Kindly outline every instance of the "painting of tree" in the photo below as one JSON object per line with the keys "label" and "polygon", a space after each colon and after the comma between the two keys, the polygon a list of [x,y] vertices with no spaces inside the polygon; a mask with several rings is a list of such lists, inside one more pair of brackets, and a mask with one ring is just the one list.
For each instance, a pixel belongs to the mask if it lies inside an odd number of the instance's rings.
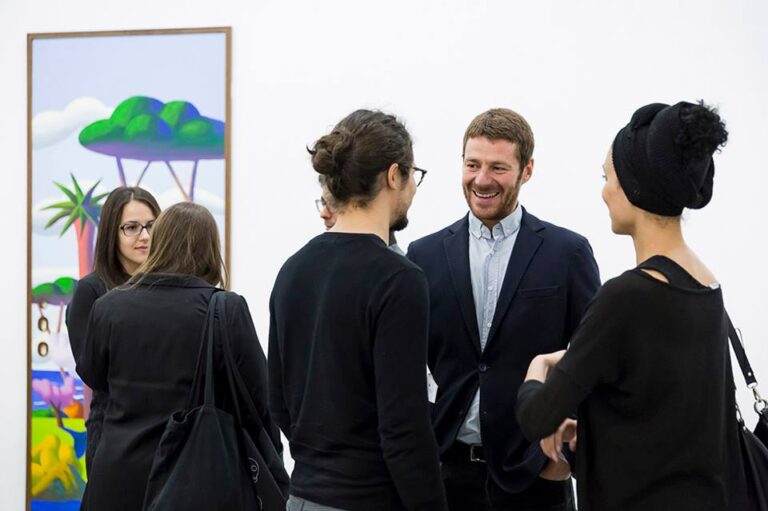
{"label": "painting of tree", "polygon": [[119,186],[139,186],[153,195],[162,209],[182,201],[192,201],[209,209],[215,218],[228,259],[229,231],[229,143],[231,30],[225,27],[209,28],[85,33],[29,34],[28,109],[28,201],[27,342],[29,359],[28,404],[27,510],[32,511],[78,511],[88,478],[84,458],[87,434],[85,422],[89,414],[90,390],[79,378],[66,324],[67,312],[78,281],[93,271],[95,243],[107,193]]}
{"label": "painting of tree", "polygon": [[59,210],[57,214],[51,218],[45,228],[49,228],[61,220],[66,219],[59,235],[63,236],[71,226],[74,226],[78,243],[79,278],[83,277],[92,272],[95,235],[95,231],[101,211],[101,202],[108,194],[93,195],[100,182],[96,182],[85,194],[74,176],[70,174],[73,185],[72,190],[56,182],[56,186],[66,195],[67,200],[47,206],[43,209],[55,209]]}
{"label": "painting of tree", "polygon": [[[115,157],[121,186],[126,186],[126,179],[122,159],[138,160],[146,163],[136,185],[138,186],[152,163],[159,162],[165,165],[186,201],[193,201],[198,165],[201,160],[225,158],[225,126],[223,122],[203,116],[192,103],[185,101],[171,101],[166,103],[150,97],[134,96],[121,102],[108,119],[102,119],[88,125],[80,132],[79,139],[81,145],[88,150]],[[183,186],[172,164],[175,161],[193,161],[192,177],[187,189]]]}

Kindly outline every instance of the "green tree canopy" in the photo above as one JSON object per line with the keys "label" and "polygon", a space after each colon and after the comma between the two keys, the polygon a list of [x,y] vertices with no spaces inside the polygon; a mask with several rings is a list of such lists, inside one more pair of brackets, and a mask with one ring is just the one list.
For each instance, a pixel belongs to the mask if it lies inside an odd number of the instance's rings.
{"label": "green tree canopy", "polygon": [[224,159],[224,145],[225,127],[223,122],[203,116],[192,103],[185,101],[173,101],[164,103],[156,99],[142,96],[134,96],[120,103],[109,118],[97,121],[85,127],[79,135],[80,144],[90,150],[115,157],[146,161],[197,161],[205,159]]}

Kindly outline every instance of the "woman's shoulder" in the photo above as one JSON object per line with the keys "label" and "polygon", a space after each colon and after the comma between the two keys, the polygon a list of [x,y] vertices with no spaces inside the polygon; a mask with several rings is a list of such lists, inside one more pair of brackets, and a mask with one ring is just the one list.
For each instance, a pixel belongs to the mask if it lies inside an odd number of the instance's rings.
{"label": "woman's shoulder", "polygon": [[616,297],[621,296],[629,292],[640,290],[644,290],[648,287],[642,279],[638,279],[634,269],[630,269],[625,271],[621,274],[606,281],[601,288],[598,294],[606,295],[610,297]]}
{"label": "woman's shoulder", "polygon": [[241,295],[233,291],[220,289],[213,292],[222,296],[226,309],[231,312],[240,313],[243,311],[248,311],[248,305],[246,299]]}
{"label": "woman's shoulder", "polygon": [[597,292],[592,303],[597,306],[609,306],[613,308],[624,306],[633,307],[637,304],[637,299],[641,296],[648,294],[654,294],[658,291],[652,283],[638,275],[634,269],[630,269],[617,276],[606,281]]}
{"label": "woman's shoulder", "polygon": [[92,272],[85,276],[80,279],[77,283],[77,288],[84,289],[88,288],[92,290],[100,296],[106,293],[107,289],[105,284],[101,278],[96,272]]}

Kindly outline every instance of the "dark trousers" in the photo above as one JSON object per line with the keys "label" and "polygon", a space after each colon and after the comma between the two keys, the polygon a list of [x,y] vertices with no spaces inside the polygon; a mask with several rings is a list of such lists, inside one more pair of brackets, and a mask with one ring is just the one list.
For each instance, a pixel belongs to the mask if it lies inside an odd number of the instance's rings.
{"label": "dark trousers", "polygon": [[524,492],[517,494],[508,494],[489,477],[485,463],[465,461],[450,461],[442,464],[442,475],[450,511],[576,511],[571,481],[550,481],[539,478]]}

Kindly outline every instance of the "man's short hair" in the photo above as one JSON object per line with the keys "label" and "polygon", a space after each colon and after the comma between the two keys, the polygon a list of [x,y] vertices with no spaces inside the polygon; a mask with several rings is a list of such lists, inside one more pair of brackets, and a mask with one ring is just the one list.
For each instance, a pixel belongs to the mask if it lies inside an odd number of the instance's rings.
{"label": "man's short hair", "polygon": [[491,140],[506,140],[516,144],[518,149],[518,156],[521,167],[525,166],[531,159],[534,148],[534,137],[530,125],[521,115],[509,109],[503,108],[494,108],[480,114],[473,119],[465,131],[462,150],[463,157],[467,142],[470,138],[485,137]]}

